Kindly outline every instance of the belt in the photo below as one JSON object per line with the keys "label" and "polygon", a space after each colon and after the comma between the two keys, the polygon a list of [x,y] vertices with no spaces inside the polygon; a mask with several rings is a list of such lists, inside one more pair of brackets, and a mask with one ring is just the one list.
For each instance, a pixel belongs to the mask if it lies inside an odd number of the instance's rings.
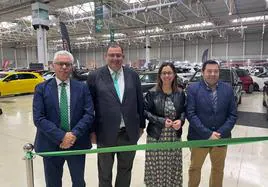
{"label": "belt", "polygon": [[121,133],[126,132],[126,127],[122,127],[120,128],[118,133]]}

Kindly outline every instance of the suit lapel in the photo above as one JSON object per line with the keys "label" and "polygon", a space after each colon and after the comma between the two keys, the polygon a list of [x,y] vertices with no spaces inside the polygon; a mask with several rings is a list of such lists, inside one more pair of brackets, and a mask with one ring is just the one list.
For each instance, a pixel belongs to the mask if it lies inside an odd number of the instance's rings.
{"label": "suit lapel", "polygon": [[126,83],[129,83],[131,76],[130,78],[130,73],[128,73],[126,69],[123,67],[124,79],[124,83],[125,87],[124,85],[124,91],[122,101],[123,104],[126,98],[128,87],[129,84]]}
{"label": "suit lapel", "polygon": [[80,90],[78,89],[80,88],[76,88],[76,85],[73,80],[70,80],[70,123],[73,118],[74,113],[77,101],[77,92],[78,94]]}
{"label": "suit lapel", "polygon": [[111,75],[110,74],[110,70],[109,72],[108,66],[106,66],[103,68],[102,75],[102,79],[104,80],[105,84],[114,96],[118,101],[120,104],[120,100],[116,92],[113,82]]}
{"label": "suit lapel", "polygon": [[[56,84],[56,80],[54,77],[53,80],[52,80],[47,88],[48,88],[51,94],[51,98],[52,98],[54,103],[56,103],[55,105],[57,113],[57,114],[60,114],[59,105],[58,91],[57,82]],[[58,116],[60,115],[56,115]]]}

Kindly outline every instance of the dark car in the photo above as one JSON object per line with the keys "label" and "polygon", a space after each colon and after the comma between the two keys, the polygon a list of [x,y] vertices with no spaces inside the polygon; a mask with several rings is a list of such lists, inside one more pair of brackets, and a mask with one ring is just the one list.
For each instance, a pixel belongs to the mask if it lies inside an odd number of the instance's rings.
{"label": "dark car", "polygon": [[266,108],[266,118],[268,121],[268,81],[266,81],[264,82],[263,93],[263,106],[267,107]]}
{"label": "dark car", "polygon": [[[234,93],[237,105],[240,104],[241,104],[242,98],[242,82],[238,76],[235,70],[233,69],[221,68],[220,71],[220,75],[219,79],[223,81],[231,84],[233,88]],[[202,74],[200,70],[199,69],[191,78],[188,84],[191,84],[192,82],[196,82],[201,80],[202,78]]]}
{"label": "dark car", "polygon": [[141,83],[142,92],[145,93],[156,85],[157,81],[157,72],[153,71],[151,72],[141,72],[139,75]]}
{"label": "dark car", "polygon": [[[155,71],[150,71],[148,72],[140,72],[139,75],[141,83],[142,92],[145,93],[154,87],[157,83],[157,73],[159,72]],[[179,76],[178,79],[178,81],[179,87],[183,88],[182,84],[182,80]]]}
{"label": "dark car", "polygon": [[242,81],[243,89],[246,93],[252,93],[254,89],[253,79],[251,77],[248,71],[244,69],[236,69],[236,72],[241,81]]}

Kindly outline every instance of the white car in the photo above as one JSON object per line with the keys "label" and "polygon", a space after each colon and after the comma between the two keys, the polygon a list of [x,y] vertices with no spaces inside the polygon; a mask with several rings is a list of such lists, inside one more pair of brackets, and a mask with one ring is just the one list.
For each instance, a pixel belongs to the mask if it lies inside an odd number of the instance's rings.
{"label": "white car", "polygon": [[253,82],[254,86],[254,90],[261,90],[259,91],[263,90],[265,80],[266,81],[268,81],[268,71],[265,72],[260,74],[256,76],[251,75],[252,78],[254,83]]}
{"label": "white car", "polygon": [[45,80],[47,80],[55,77],[55,72],[49,72],[51,71],[47,72],[42,75]]}

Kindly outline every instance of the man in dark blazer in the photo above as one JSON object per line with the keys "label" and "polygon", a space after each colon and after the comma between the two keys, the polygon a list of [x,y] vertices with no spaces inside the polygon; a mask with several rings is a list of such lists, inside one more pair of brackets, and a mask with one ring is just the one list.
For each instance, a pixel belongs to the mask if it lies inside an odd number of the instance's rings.
{"label": "man in dark blazer", "polygon": [[[122,66],[124,56],[122,47],[115,43],[111,43],[108,47],[105,57],[107,65],[96,70],[89,75],[88,80],[88,84],[93,100],[95,108],[95,116],[96,116],[91,140],[96,141],[98,147],[104,147],[128,145],[136,144],[145,126],[145,121],[143,113],[143,99],[141,89],[141,84],[137,73],[130,69]],[[131,152],[120,152],[116,153],[118,163],[115,187],[126,187],[130,186],[131,178],[131,172],[135,155],[135,151]],[[114,161],[114,157],[115,153],[106,153],[102,154],[98,154],[99,187],[112,187],[112,169]]]}
{"label": "man in dark blazer", "polygon": [[[227,138],[231,138],[231,131],[236,123],[237,115],[237,109],[232,86],[219,80],[219,64],[215,61],[210,60],[203,63],[202,70],[203,79],[199,82],[191,84],[187,90],[187,118],[189,122],[188,140],[198,140]],[[201,179],[201,169],[207,155],[209,154],[210,156],[212,167],[210,176],[209,187],[222,187],[225,161],[227,150],[227,146],[218,146],[214,147],[207,147],[191,148],[191,162],[189,170],[189,178],[188,187],[198,187]]]}
{"label": "man in dark blazer", "polygon": [[[37,131],[35,141],[35,151],[40,152],[59,151],[66,150],[87,149],[91,148],[89,134],[94,118],[93,104],[90,93],[86,84],[84,83],[68,79],[72,68],[73,56],[67,51],[59,51],[54,55],[53,66],[55,71],[56,77],[46,81],[36,86],[33,102],[33,118]],[[76,156],[44,157],[43,159],[46,184],[47,187],[62,187],[62,182],[63,166],[65,161],[67,161],[73,185],[73,187],[84,187],[85,185],[84,177],[85,161],[85,155],[78,155]]]}

